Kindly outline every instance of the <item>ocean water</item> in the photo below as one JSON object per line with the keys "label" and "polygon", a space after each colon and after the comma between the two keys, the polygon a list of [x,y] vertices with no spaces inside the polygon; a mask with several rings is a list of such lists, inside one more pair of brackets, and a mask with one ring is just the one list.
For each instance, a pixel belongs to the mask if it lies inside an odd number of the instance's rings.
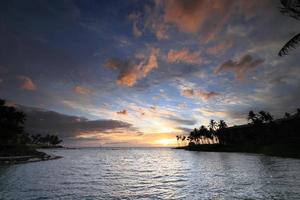
{"label": "ocean water", "polygon": [[29,163],[9,166],[0,166],[0,199],[10,200],[19,199],[23,200],[32,199],[100,199],[108,200],[113,199],[300,199],[300,160],[251,154],[233,153],[194,152],[165,148],[89,148],[87,149],[59,150],[50,150],[46,152],[62,156],[62,159],[42,162]]}

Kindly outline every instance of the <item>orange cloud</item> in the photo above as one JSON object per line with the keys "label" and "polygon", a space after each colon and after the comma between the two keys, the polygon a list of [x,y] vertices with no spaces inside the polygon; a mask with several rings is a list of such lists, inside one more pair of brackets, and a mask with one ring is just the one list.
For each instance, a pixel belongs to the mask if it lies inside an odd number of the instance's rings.
{"label": "orange cloud", "polygon": [[221,32],[231,16],[236,13],[248,19],[254,16],[259,11],[270,12],[269,6],[270,7],[273,1],[263,1],[253,0],[249,1],[245,0],[238,1],[232,0],[169,0],[165,1],[159,0],[155,0],[153,5],[145,5],[144,13],[134,13],[128,16],[133,24],[133,34],[138,37],[142,35],[147,29],[154,33],[158,40],[169,39],[168,28],[173,25],[185,33],[196,33],[201,32],[201,41],[206,43],[215,39],[217,35]]}
{"label": "orange cloud", "polygon": [[187,88],[189,89],[184,89],[181,91],[181,95],[186,97],[189,98],[201,98],[201,99],[206,101],[211,99],[215,97],[220,95],[220,93],[214,92],[208,92],[200,90],[195,90],[191,88]]}
{"label": "orange cloud", "polygon": [[128,111],[124,109],[125,110],[123,110],[116,112],[117,114],[122,115],[127,115],[128,113]]}
{"label": "orange cloud", "polygon": [[180,0],[170,0],[165,2],[164,22],[169,23],[175,24],[181,31],[188,33],[194,33],[198,32],[201,28],[205,26],[205,29],[203,28],[204,37],[206,41],[213,39],[215,32],[220,30],[230,15],[235,1],[229,0],[216,1],[206,0],[201,1],[197,0],[184,1]]}
{"label": "orange cloud", "polygon": [[218,74],[222,72],[223,71],[231,71],[235,73],[235,76],[237,80],[243,80],[248,72],[251,70],[252,70],[260,65],[265,61],[261,58],[255,59],[250,55],[246,54],[237,61],[229,60],[223,63],[217,68],[215,70],[215,74]]}
{"label": "orange cloud", "polygon": [[184,48],[182,49],[177,51],[172,49],[168,52],[167,61],[171,63],[178,62],[184,62],[190,64],[197,64],[201,62],[200,53],[198,52],[192,52],[190,53],[188,49]]}
{"label": "orange cloud", "polygon": [[21,88],[25,90],[28,90],[33,91],[37,89],[37,87],[34,83],[31,78],[24,76],[19,76],[18,79],[22,82],[21,84]]}
{"label": "orange cloud", "polygon": [[91,90],[85,87],[81,86],[76,86],[74,89],[75,92],[79,94],[84,95],[90,94],[93,92]]}
{"label": "orange cloud", "polygon": [[159,49],[155,48],[151,48],[150,54],[148,59],[144,58],[142,60],[139,64],[132,64],[129,62],[119,60],[115,59],[108,59],[106,63],[106,67],[113,69],[118,69],[120,72],[118,76],[117,83],[120,85],[131,87],[135,85],[137,81],[147,76],[153,69],[158,68],[157,60],[158,52],[159,54]]}

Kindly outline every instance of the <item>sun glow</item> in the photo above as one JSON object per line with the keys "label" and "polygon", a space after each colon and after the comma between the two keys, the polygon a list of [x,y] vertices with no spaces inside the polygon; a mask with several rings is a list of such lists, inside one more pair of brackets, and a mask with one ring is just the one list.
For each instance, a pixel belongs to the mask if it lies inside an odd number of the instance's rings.
{"label": "sun glow", "polygon": [[175,146],[176,144],[176,139],[174,138],[169,138],[167,139],[160,139],[155,141],[156,144],[164,146]]}

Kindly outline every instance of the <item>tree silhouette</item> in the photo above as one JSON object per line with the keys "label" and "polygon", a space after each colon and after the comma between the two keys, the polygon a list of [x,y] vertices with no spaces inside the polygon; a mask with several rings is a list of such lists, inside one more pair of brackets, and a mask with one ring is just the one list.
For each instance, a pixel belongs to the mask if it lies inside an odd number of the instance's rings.
{"label": "tree silhouette", "polygon": [[261,122],[269,122],[273,121],[273,116],[269,113],[264,111],[260,111],[259,114],[260,115],[259,118]]}
{"label": "tree silhouette", "polygon": [[209,143],[208,139],[209,139],[211,135],[209,130],[203,125],[202,125],[199,130],[199,135],[201,139],[202,143],[207,144]]}
{"label": "tree silhouette", "polygon": [[0,135],[1,141],[5,143],[6,144],[10,144],[23,143],[28,141],[27,134],[24,133],[24,129],[25,115],[23,112],[16,110],[16,108],[9,106],[5,106],[5,101],[1,99],[0,102]]}
{"label": "tree silhouette", "polygon": [[[299,131],[300,133],[300,109],[297,109],[297,113],[284,115],[290,117],[285,120],[273,120],[273,116],[268,112],[262,110],[258,114],[252,111],[248,113],[248,117],[249,124],[227,127],[226,121],[220,120],[217,124],[214,120],[210,120],[209,129],[202,125],[199,129],[196,128],[187,136],[188,144],[187,150],[191,147],[192,150],[215,151],[225,150],[230,152],[233,151],[257,152],[259,148],[265,147],[269,145],[273,152],[273,145],[285,145],[288,150],[286,151],[290,151],[289,147],[293,148],[298,145],[300,138]],[[276,148],[274,151],[280,150],[281,146],[278,150]],[[291,152],[296,153],[293,149]],[[300,149],[299,151],[299,158],[300,156]],[[183,142],[186,139],[182,139]]]}
{"label": "tree silhouette", "polygon": [[286,112],[285,111],[284,117],[287,119],[291,117],[290,113]]}
{"label": "tree silhouette", "polygon": [[180,135],[176,135],[177,142],[177,146],[179,146],[179,141],[181,137]]}
{"label": "tree silhouette", "polygon": [[217,126],[218,126],[218,130],[221,130],[227,128],[227,124],[226,123],[224,120],[220,120]]}
{"label": "tree silhouette", "polygon": [[208,128],[209,126],[209,128],[211,132],[215,131],[216,127],[217,127],[217,123],[212,119],[211,118]]}
{"label": "tree silhouette", "polygon": [[[280,8],[280,12],[291,17],[295,19],[300,20],[300,0],[281,0],[282,7]],[[279,56],[283,56],[288,55],[289,51],[296,48],[300,41],[300,33],[298,33],[285,44],[281,49],[278,54]]]}
{"label": "tree silhouette", "polygon": [[247,118],[249,122],[254,124],[257,119],[257,117],[255,113],[251,110],[250,112],[249,110],[248,117],[249,118]]}

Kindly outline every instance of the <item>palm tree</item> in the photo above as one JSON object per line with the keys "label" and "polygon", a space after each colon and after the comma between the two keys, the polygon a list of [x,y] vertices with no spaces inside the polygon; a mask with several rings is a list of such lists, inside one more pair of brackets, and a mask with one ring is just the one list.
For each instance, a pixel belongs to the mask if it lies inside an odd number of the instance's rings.
{"label": "palm tree", "polygon": [[285,113],[284,117],[288,119],[289,118],[291,117],[290,113],[286,112]]}
{"label": "palm tree", "polygon": [[205,126],[203,125],[202,125],[199,130],[199,137],[201,144],[206,144],[207,143],[208,133],[209,132]]}
{"label": "palm tree", "polygon": [[218,126],[218,130],[216,132],[217,142],[218,142],[220,143],[222,139],[224,130],[225,129],[228,127],[226,122],[224,120],[220,120],[217,126]]}
{"label": "palm tree", "polygon": [[186,140],[186,136],[183,135],[181,138],[182,141],[184,145],[186,145],[185,140]]}
{"label": "palm tree", "polygon": [[[282,5],[280,12],[293,18],[297,20],[300,20],[300,0],[280,0]],[[300,33],[298,33],[284,45],[281,49],[278,54],[279,56],[283,56],[287,55],[292,48],[296,48],[300,41]]]}
{"label": "palm tree", "polygon": [[211,118],[208,128],[209,126],[210,131],[212,132],[216,129],[217,123],[212,119]]}
{"label": "palm tree", "polygon": [[59,137],[56,135],[51,135],[49,139],[49,143],[53,146],[55,146],[62,142],[61,138],[60,140]]}
{"label": "palm tree", "polygon": [[179,141],[181,136],[180,135],[176,135],[177,143],[178,148],[179,146]]}
{"label": "palm tree", "polygon": [[259,118],[261,122],[269,122],[273,121],[273,117],[270,113],[263,111],[261,111],[259,112],[260,116]]}
{"label": "palm tree", "polygon": [[220,120],[218,124],[218,129],[221,130],[227,128],[227,125],[225,121],[224,120]]}
{"label": "palm tree", "polygon": [[256,114],[251,110],[250,112],[249,110],[248,117],[248,121],[251,123],[255,123],[255,122],[257,118]]}
{"label": "palm tree", "polygon": [[25,114],[23,112],[19,111],[14,107],[6,106],[5,104],[5,100],[0,100],[0,139],[1,143],[8,144],[15,144],[19,143],[23,141],[28,141],[29,138],[25,138],[28,136],[24,131]]}

